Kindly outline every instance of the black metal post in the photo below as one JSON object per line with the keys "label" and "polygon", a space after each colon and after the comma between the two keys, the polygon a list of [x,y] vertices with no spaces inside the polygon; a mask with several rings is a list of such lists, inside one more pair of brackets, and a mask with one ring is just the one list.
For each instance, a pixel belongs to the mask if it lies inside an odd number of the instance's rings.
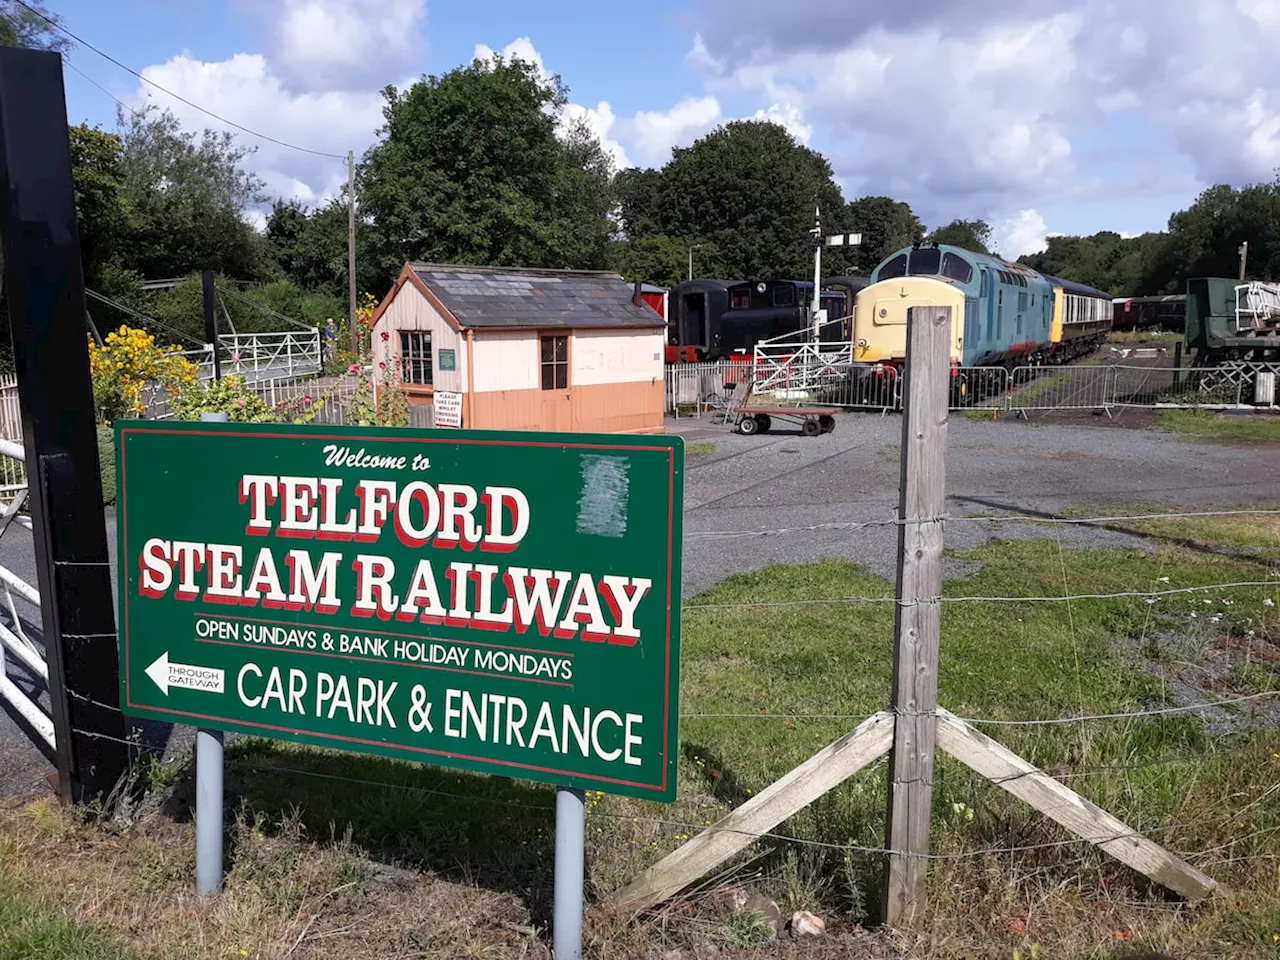
{"label": "black metal post", "polygon": [[211,345],[212,353],[213,372],[215,381],[221,379],[221,371],[216,316],[216,288],[214,272],[206,270],[202,272],[203,305],[206,342]]}
{"label": "black metal post", "polygon": [[118,653],[85,323],[86,309],[60,54],[0,47],[0,236],[3,242],[5,281],[22,415],[36,563],[56,746],[59,794],[64,801],[85,802],[109,795],[128,766],[127,723],[119,708]]}

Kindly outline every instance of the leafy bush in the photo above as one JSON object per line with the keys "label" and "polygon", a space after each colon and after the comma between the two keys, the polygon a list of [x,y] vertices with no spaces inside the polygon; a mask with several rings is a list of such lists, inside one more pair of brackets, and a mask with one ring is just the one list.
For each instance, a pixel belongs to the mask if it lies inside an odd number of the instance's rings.
{"label": "leafy bush", "polygon": [[281,415],[271,407],[256,393],[246,387],[244,377],[229,376],[219,381],[195,384],[176,398],[173,405],[174,415],[181,420],[197,420],[205,413],[226,413],[232,422],[276,422],[282,419]]}

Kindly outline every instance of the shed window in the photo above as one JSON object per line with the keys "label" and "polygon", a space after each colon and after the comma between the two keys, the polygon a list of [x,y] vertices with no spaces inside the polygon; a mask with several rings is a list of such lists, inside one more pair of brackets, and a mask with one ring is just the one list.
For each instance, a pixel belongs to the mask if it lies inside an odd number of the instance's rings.
{"label": "shed window", "polygon": [[956,280],[961,283],[968,284],[972,279],[972,267],[965,259],[947,251],[943,256],[941,264],[941,275]]}
{"label": "shed window", "polygon": [[541,363],[541,385],[543,390],[568,389],[568,335],[547,335],[540,337]]}
{"label": "shed window", "polygon": [[904,276],[907,274],[907,255],[904,253],[896,256],[888,261],[880,268],[879,277],[880,280]]}
{"label": "shed window", "polygon": [[910,257],[909,274],[915,276],[929,276],[939,274],[941,253],[936,247],[922,247],[913,250]]}
{"label": "shed window", "polygon": [[400,336],[400,353],[404,383],[430,386],[433,382],[433,359],[431,334],[427,332],[413,331],[401,331]]}

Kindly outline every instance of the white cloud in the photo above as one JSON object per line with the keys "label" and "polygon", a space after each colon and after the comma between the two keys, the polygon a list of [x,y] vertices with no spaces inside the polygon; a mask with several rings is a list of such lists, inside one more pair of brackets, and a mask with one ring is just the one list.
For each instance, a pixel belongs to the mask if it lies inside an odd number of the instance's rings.
{"label": "white cloud", "polygon": [[781,125],[799,141],[807,144],[813,135],[813,127],[805,122],[802,112],[795,105],[788,103],[773,103],[766,109],[757,109],[752,119],[770,121]]}
{"label": "white cloud", "polygon": [[[921,0],[907,5],[858,0],[790,0],[781,18],[776,0],[700,0],[694,42],[686,60],[719,96],[756,96],[761,104],[788,104],[814,129],[814,139],[832,158],[849,193],[884,192],[910,200],[927,218],[937,221],[1061,201],[1085,186],[1082,163],[1112,163],[1105,176],[1120,199],[1135,181],[1153,181],[1151,164],[1170,174],[1171,148],[1162,157],[1133,150],[1099,161],[1094,135],[1110,112],[1135,111],[1153,126],[1147,140],[1158,151],[1162,134],[1187,157],[1200,183],[1269,180],[1280,161],[1280,60],[1272,54],[1280,44],[1280,2],[1270,0],[1015,0],[995,5],[982,0]],[[1131,167],[1117,174],[1116,163]]]}
{"label": "white cloud", "polygon": [[610,104],[606,101],[602,101],[594,108],[571,103],[566,105],[563,114],[563,123],[582,120],[600,142],[605,152],[609,154],[614,163],[615,169],[623,169],[633,165],[621,143],[617,140],[610,137],[617,120]]}
{"label": "white cloud", "polygon": [[631,122],[633,149],[642,164],[659,167],[669,159],[673,147],[687,145],[722,122],[723,117],[719,101],[713,95],[684,99],[666,111],[638,111]]}
{"label": "white cloud", "polygon": [[490,60],[496,55],[500,55],[504,60],[518,59],[534,67],[539,77],[545,82],[550,80],[551,76],[546,69],[541,54],[536,48],[529,37],[519,37],[514,40],[498,51],[484,44],[476,44],[473,53],[473,59]]}
{"label": "white cloud", "polygon": [[[262,55],[238,53],[225,61],[203,62],[181,54],[162,64],[144,68],[142,76],[221,116],[227,117],[246,127],[285,142],[344,158],[349,149],[359,155],[372,141],[381,120],[382,99],[377,91],[324,91],[296,93],[289,89]],[[266,181],[268,192],[312,204],[337,195],[347,176],[343,160],[300,152],[249,136],[145,84],[138,91],[134,103],[151,102],[172,112],[186,130],[224,129],[235,134],[240,145],[256,148],[243,164]]]}
{"label": "white cloud", "polygon": [[277,17],[274,29],[277,45],[271,63],[298,88],[305,90],[349,90],[377,88],[379,78],[411,69],[422,50],[421,32],[426,13],[426,0],[279,0],[271,15]]}
{"label": "white cloud", "polygon": [[1047,247],[1046,223],[1042,215],[1034,209],[1023,209],[1001,223],[995,230],[996,247],[1006,259],[1014,260],[1023,255],[1041,252]]}

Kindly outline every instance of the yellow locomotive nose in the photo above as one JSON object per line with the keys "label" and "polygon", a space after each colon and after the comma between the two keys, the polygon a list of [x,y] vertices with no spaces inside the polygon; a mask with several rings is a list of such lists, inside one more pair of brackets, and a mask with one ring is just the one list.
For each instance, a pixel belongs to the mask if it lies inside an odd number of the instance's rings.
{"label": "yellow locomotive nose", "polygon": [[897,277],[868,286],[858,293],[855,302],[853,338],[855,360],[867,362],[900,361],[905,358],[907,311],[913,307],[932,306],[951,306],[953,332],[952,357],[957,360],[962,354],[962,337],[965,306],[963,293],[952,284],[934,277]]}

